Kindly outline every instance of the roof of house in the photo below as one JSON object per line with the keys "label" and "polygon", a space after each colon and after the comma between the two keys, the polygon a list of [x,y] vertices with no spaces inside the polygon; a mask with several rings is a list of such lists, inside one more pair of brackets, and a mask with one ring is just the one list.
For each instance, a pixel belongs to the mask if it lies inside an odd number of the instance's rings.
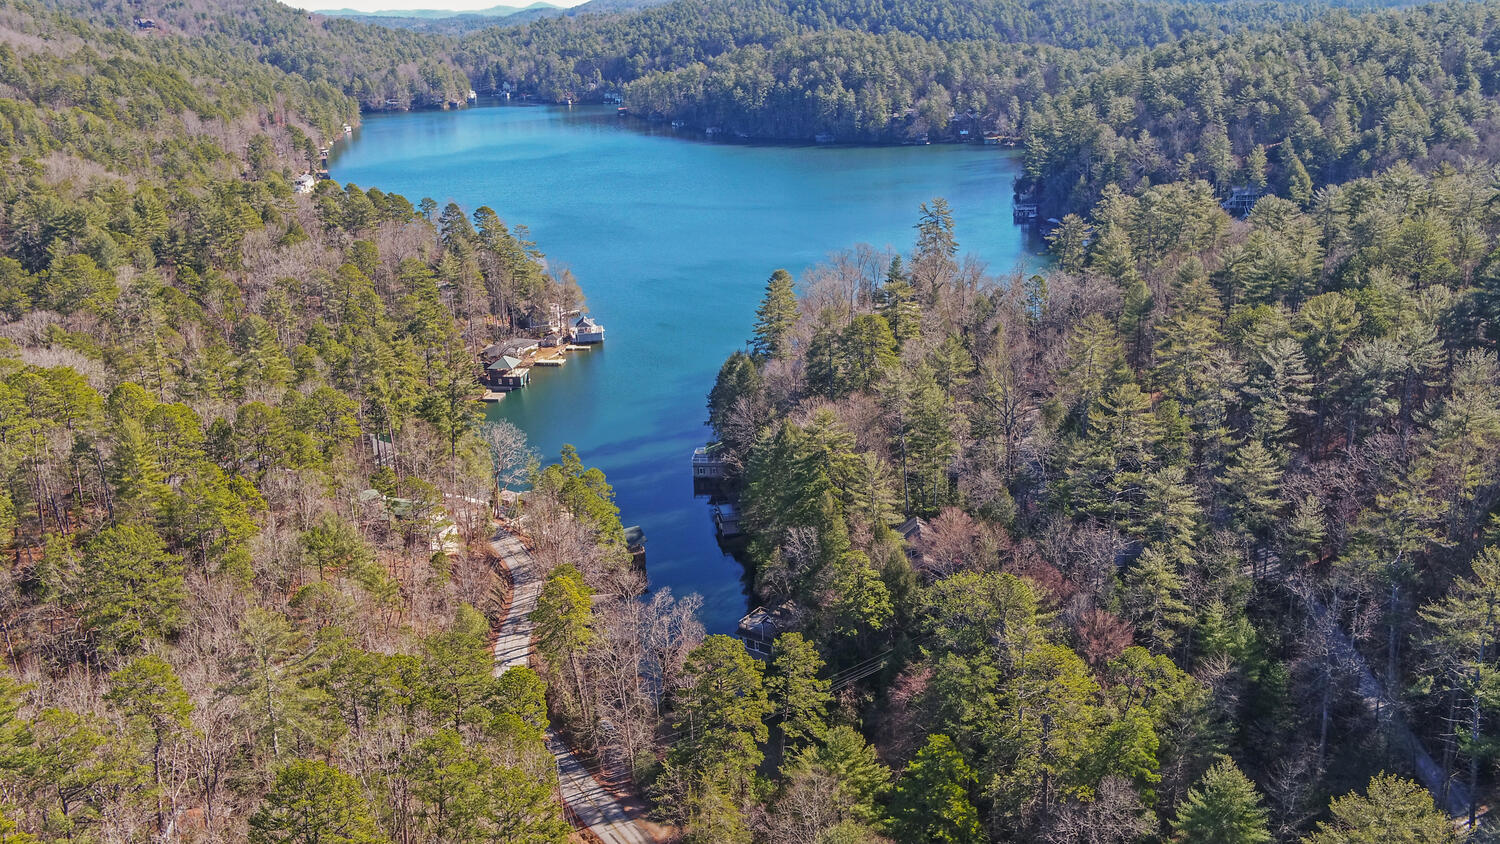
{"label": "roof of house", "polygon": [[589,315],[583,315],[575,322],[575,326],[582,327],[596,327],[598,324]]}
{"label": "roof of house", "polygon": [[519,337],[503,341],[493,344],[499,347],[502,354],[516,354],[537,346],[540,340],[532,338]]}
{"label": "roof of house", "polygon": [[646,540],[644,532],[641,526],[637,525],[624,528],[626,544],[628,548],[632,548],[643,547]]}
{"label": "roof of house", "polygon": [[927,529],[927,523],[922,519],[918,517],[911,517],[904,522],[897,528],[897,532],[908,542],[914,542],[918,540]]}
{"label": "roof of house", "polygon": [[790,600],[773,608],[757,607],[743,617],[737,625],[738,632],[742,635],[754,636],[768,640],[773,638],[793,621],[795,606]]}
{"label": "roof of house", "polygon": [[503,355],[487,367],[488,370],[497,371],[501,372],[515,369],[521,365],[521,359],[508,355]]}

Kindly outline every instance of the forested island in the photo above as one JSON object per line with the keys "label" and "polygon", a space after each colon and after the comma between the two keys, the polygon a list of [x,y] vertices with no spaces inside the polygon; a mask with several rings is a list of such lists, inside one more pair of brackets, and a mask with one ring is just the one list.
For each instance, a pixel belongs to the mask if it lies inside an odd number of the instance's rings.
{"label": "forested island", "polygon": [[[0,2],[0,548],[0,841],[561,842],[570,840],[852,844],[859,842],[1452,842],[1495,837],[1500,653],[1500,205],[1495,116],[1500,94],[1500,3],[1456,2],[1387,9],[1367,4],[690,0],[441,35],[320,17],[269,2]],[[1016,191],[1045,218],[1050,268],[1001,276],[962,253],[967,230],[940,197],[914,209],[910,249],[789,272],[767,254],[765,296],[706,396],[706,436],[742,524],[763,655],[697,622],[698,598],[647,589],[607,478],[572,447],[542,463],[512,426],[483,420],[475,355],[540,311],[575,308],[583,293],[503,208],[459,206],[316,178],[323,152],[368,110],[461,106],[471,88],[548,101],[620,96],[629,112],[757,138],[881,142],[1005,135],[1026,162]],[[609,783],[601,822],[581,816],[574,753]]]}

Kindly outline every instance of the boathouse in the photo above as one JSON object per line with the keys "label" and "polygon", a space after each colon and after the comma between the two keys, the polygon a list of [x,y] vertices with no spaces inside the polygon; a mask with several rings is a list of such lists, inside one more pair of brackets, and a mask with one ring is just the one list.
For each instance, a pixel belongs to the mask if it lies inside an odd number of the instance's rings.
{"label": "boathouse", "polygon": [[583,344],[602,343],[604,339],[604,327],[587,315],[583,315],[572,325],[573,343]]}
{"label": "boathouse", "polygon": [[726,475],[726,466],[720,454],[722,446],[718,443],[711,444],[696,448],[692,456],[692,474],[695,481],[719,481],[724,479]]}
{"label": "boathouse", "polygon": [[521,359],[508,355],[503,355],[486,367],[486,381],[488,385],[499,391],[506,391],[523,388],[529,383],[529,367],[522,365]]}
{"label": "boathouse", "polygon": [[734,539],[743,535],[743,530],[740,524],[740,516],[734,504],[728,501],[713,506],[712,512],[717,534],[720,540]]}

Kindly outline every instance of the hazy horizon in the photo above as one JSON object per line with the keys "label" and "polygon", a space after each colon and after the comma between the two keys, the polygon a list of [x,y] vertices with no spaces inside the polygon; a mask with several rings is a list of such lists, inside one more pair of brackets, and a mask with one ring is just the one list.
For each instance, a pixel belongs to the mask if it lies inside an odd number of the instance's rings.
{"label": "hazy horizon", "polygon": [[[383,12],[397,10],[439,10],[461,12],[479,11],[499,5],[521,7],[529,6],[536,0],[302,0],[288,4],[309,11],[320,11],[350,9],[362,12]],[[544,0],[552,5],[567,7],[577,5],[584,0]]]}

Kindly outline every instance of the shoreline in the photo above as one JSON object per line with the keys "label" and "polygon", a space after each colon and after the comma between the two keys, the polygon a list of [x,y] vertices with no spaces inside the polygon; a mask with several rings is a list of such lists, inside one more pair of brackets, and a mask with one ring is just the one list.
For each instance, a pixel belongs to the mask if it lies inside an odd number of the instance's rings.
{"label": "shoreline", "polygon": [[[489,94],[477,101],[454,108],[446,105],[427,105],[404,108],[360,108],[360,117],[441,112],[461,113],[467,111],[491,108],[553,108],[572,109],[576,107],[604,110],[614,106],[619,117],[644,126],[668,128],[670,134],[685,140],[733,145],[845,148],[877,148],[919,146],[956,146],[995,147],[997,151],[1020,153],[1026,147],[1017,139],[1012,143],[984,143],[982,135],[971,139],[943,136],[922,141],[912,140],[839,139],[835,133],[820,132],[808,137],[744,135],[728,130],[709,132],[712,127],[674,120],[665,116],[642,116],[629,111],[629,107],[602,102],[553,102],[530,99],[502,99]],[[824,134],[832,135],[832,140],[821,141],[816,138]],[[683,122],[681,127],[672,126],[677,122]]]}

